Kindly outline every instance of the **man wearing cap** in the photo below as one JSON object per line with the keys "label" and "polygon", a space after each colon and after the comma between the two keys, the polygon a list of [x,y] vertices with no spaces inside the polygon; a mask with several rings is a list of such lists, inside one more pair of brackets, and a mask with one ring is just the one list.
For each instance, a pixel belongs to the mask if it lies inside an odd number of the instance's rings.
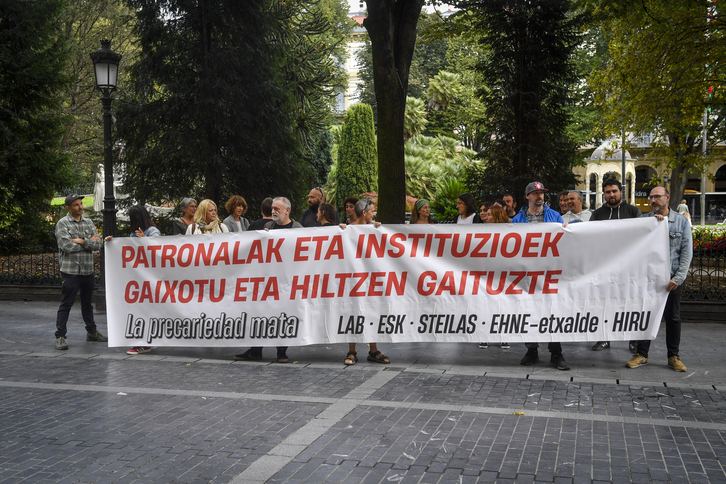
{"label": "man wearing cap", "polygon": [[[544,194],[548,191],[541,182],[532,182],[527,185],[525,192],[528,202],[513,219],[511,223],[537,223],[554,222],[562,224],[563,222],[562,218],[558,212],[548,207],[544,202]],[[558,369],[563,370],[570,370],[562,353],[561,343],[557,342],[552,342],[547,345],[551,355],[550,363]],[[528,350],[526,354],[522,359],[520,363],[523,365],[532,365],[538,361],[538,343],[524,343]]]}
{"label": "man wearing cap", "polygon": [[533,223],[552,222],[563,223],[562,218],[558,212],[544,204],[544,194],[548,191],[541,182],[533,182],[528,184],[525,191],[525,195],[528,201],[527,205],[523,206],[519,213],[512,219],[512,223]]}
{"label": "man wearing cap", "polygon": [[92,301],[94,285],[94,272],[93,251],[101,249],[102,242],[93,223],[88,219],[83,217],[83,197],[75,193],[66,197],[65,204],[68,210],[68,214],[57,222],[55,233],[59,249],[59,261],[62,284],[61,302],[57,314],[55,335],[56,339],[55,347],[59,350],[67,350],[68,346],[66,341],[67,323],[70,311],[80,290],[81,310],[87,333],[86,341],[106,342],[108,338],[98,331],[94,319]]}

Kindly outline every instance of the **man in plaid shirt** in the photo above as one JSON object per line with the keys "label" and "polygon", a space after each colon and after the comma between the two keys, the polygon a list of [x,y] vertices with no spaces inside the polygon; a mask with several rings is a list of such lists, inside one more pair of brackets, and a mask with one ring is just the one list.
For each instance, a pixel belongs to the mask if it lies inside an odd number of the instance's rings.
{"label": "man in plaid shirt", "polygon": [[68,346],[66,340],[67,322],[71,308],[80,290],[80,295],[82,314],[86,327],[87,335],[87,341],[107,342],[107,337],[97,330],[93,314],[92,300],[94,285],[94,274],[93,251],[101,248],[102,242],[93,223],[88,219],[83,217],[83,196],[72,194],[65,198],[65,204],[68,209],[68,214],[57,223],[55,233],[59,249],[60,272],[62,281],[62,294],[61,303],[57,313],[56,328],[56,350],[67,350]]}

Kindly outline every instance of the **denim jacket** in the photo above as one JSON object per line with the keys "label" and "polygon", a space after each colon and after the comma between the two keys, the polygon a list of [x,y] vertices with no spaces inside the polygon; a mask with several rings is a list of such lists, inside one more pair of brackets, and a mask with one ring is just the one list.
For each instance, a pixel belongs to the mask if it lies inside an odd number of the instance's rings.
{"label": "denim jacket", "polygon": [[[693,255],[693,250],[692,231],[690,223],[684,216],[670,208],[668,217],[670,246],[671,279],[680,286],[686,279]],[[652,212],[641,215],[641,217],[653,217],[655,213]]]}

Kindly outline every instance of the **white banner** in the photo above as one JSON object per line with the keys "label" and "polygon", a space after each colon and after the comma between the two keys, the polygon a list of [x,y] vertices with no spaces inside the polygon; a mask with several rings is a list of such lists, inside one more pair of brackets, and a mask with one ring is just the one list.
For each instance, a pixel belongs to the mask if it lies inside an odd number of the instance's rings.
{"label": "white banner", "polygon": [[329,227],[151,238],[114,238],[105,247],[107,315],[110,346],[286,346],[355,342],[532,342],[652,339],[656,337],[667,297],[666,286],[670,278],[668,226],[651,218],[569,224],[549,224],[409,225]]}

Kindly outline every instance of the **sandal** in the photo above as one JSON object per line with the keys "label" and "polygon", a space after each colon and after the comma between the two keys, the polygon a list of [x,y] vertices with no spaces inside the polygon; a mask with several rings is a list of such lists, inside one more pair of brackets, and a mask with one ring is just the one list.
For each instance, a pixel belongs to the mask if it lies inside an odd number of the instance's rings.
{"label": "sandal", "polygon": [[357,356],[357,352],[353,351],[349,351],[344,361],[344,364],[348,366],[354,365],[358,360]]}
{"label": "sandal", "polygon": [[369,353],[367,357],[367,360],[373,362],[379,363],[386,364],[390,363],[390,359],[386,356],[382,355],[380,351],[376,351],[375,353]]}

